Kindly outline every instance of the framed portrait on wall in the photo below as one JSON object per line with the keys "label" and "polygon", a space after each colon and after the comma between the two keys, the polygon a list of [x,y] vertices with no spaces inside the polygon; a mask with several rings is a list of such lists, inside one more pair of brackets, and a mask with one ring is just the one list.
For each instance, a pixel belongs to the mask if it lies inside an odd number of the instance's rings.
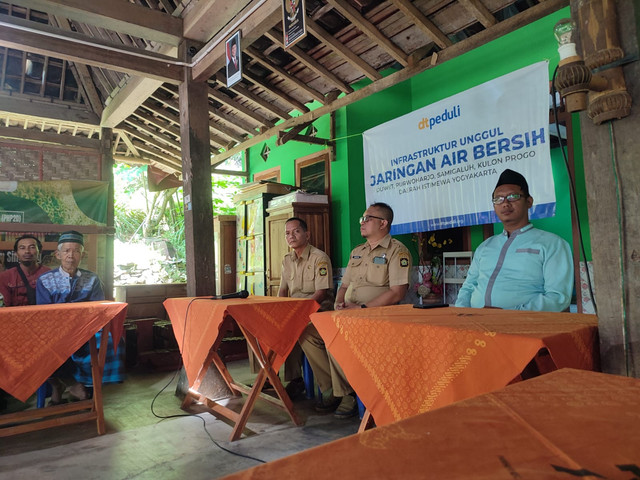
{"label": "framed portrait on wall", "polygon": [[285,49],[288,48],[306,36],[305,8],[305,4],[304,0],[282,0],[283,4],[283,37]]}
{"label": "framed portrait on wall", "polygon": [[226,63],[227,83],[227,87],[230,87],[237,83],[241,80],[242,76],[241,49],[241,31],[239,30],[226,41]]}

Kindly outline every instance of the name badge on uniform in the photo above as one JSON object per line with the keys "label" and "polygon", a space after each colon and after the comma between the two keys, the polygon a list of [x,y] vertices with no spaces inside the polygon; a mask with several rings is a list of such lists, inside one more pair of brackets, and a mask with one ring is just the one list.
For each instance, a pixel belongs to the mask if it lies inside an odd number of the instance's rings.
{"label": "name badge on uniform", "polygon": [[358,259],[363,258],[359,255],[354,255],[350,258],[354,259]]}
{"label": "name badge on uniform", "polygon": [[376,264],[386,264],[387,262],[387,258],[386,260],[385,256],[377,256],[373,258],[373,263]]}

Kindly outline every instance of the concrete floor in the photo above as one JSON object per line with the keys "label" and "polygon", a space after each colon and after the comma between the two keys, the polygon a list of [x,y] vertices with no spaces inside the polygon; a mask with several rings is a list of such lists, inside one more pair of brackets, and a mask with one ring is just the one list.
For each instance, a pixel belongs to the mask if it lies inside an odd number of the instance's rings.
{"label": "concrete floor", "polygon": [[[164,419],[157,418],[151,411],[151,404],[157,393],[170,384],[157,398],[153,408],[158,416],[181,415],[180,401],[175,395],[177,378],[172,373],[149,373],[133,371],[123,384],[104,386],[104,405],[107,433],[101,437],[97,435],[94,421],[0,439],[0,479],[99,479],[116,480],[213,479],[257,465],[262,461],[271,461],[357,432],[359,421],[357,417],[346,420],[316,413],[311,400],[301,400],[294,403],[296,410],[305,421],[304,427],[296,427],[285,412],[259,400],[247,425],[254,433],[235,442],[228,442],[231,426],[207,413],[198,415]],[[253,376],[249,373],[248,362],[240,361],[228,365],[233,377],[245,383],[251,383]],[[9,409],[20,409],[18,401],[11,401]]]}

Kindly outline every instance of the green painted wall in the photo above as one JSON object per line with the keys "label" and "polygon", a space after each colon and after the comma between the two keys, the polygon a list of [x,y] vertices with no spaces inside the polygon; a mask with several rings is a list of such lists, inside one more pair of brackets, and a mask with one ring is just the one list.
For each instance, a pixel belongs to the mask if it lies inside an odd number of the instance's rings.
{"label": "green painted wall", "polygon": [[[336,159],[331,166],[331,183],[333,255],[334,268],[345,266],[351,249],[362,241],[357,220],[365,209],[362,132],[370,128],[525,66],[544,60],[549,60],[550,77],[558,61],[557,46],[552,34],[554,25],[558,19],[569,16],[569,7],[464,55],[432,68],[402,83],[359,101],[336,112]],[[283,183],[293,183],[295,175],[294,159],[319,151],[321,147],[292,142],[280,147],[275,147],[275,138],[268,142],[272,152],[268,162],[263,162],[259,155],[262,144],[251,149],[251,174],[280,165]],[[566,171],[559,149],[553,149],[552,156],[557,202],[556,217],[535,221],[537,226],[556,233],[571,242],[571,231],[569,190]],[[588,256],[590,251],[584,184],[578,118],[574,115],[576,178],[581,217]],[[320,137],[329,138],[329,115],[314,122]],[[473,249],[482,241],[482,226],[471,227]],[[399,236],[405,244],[413,248],[410,236]],[[364,80],[356,89],[369,83]],[[501,230],[501,225],[496,225],[495,230]]]}

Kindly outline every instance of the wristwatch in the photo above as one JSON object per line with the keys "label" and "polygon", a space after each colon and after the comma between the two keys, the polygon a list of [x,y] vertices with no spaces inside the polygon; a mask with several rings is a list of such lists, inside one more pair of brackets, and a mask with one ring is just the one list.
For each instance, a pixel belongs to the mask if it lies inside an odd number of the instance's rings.
{"label": "wristwatch", "polygon": [[361,308],[367,308],[366,304],[361,304]]}

